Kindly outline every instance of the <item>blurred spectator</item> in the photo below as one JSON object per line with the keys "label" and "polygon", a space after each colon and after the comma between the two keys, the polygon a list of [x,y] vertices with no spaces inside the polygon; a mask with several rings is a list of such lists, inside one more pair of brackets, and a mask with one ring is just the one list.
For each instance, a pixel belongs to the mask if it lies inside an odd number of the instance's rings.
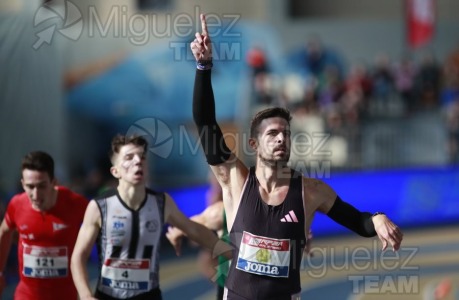
{"label": "blurred spectator", "polygon": [[271,105],[276,104],[277,98],[277,85],[275,81],[276,79],[271,73],[258,73],[253,79],[253,86],[252,84],[254,100],[256,104],[261,105]]}
{"label": "blurred spectator", "polygon": [[454,53],[445,61],[444,67],[443,88],[441,94],[441,102],[443,110],[445,113],[446,124],[447,134],[448,132],[447,149],[450,163],[459,163],[459,53]]}
{"label": "blurred spectator", "polygon": [[336,104],[330,106],[324,111],[324,115],[326,122],[326,127],[325,132],[330,135],[327,140],[327,144],[323,146],[330,153],[326,159],[330,162],[333,167],[342,167],[348,162],[349,156],[349,145],[348,140],[351,133],[355,132],[355,130],[349,130],[353,128],[349,126],[345,123],[342,112],[341,106]]}
{"label": "blurred spectator", "polygon": [[417,106],[415,102],[414,91],[414,86],[416,74],[416,68],[413,62],[408,55],[403,55],[399,62],[394,66],[393,73],[396,91],[400,96],[403,101],[405,108],[408,113],[413,112]]}
{"label": "blurred spectator", "polygon": [[340,106],[345,119],[346,123],[352,125],[359,125],[364,109],[364,94],[361,88],[357,86],[353,86],[345,91],[344,95],[340,99]]}
{"label": "blurred spectator", "polygon": [[345,133],[345,126],[342,114],[341,115],[341,110],[338,105],[333,105],[329,107],[328,107],[326,111],[324,111],[325,122],[326,126],[326,131],[331,134],[334,135],[344,135]]}
{"label": "blurred spectator", "polygon": [[289,164],[292,168],[296,168],[300,170],[304,173],[308,174],[312,171],[308,167],[313,163],[328,158],[321,153],[316,153],[311,146],[316,144],[320,138],[318,136],[322,137],[326,135],[325,130],[325,122],[322,116],[315,112],[308,112],[300,102],[296,109],[292,111],[293,118],[290,125],[292,139],[295,143],[291,150],[291,154]]}
{"label": "blurred spectator", "polygon": [[298,115],[302,116],[307,117],[320,114],[319,113],[317,103],[317,101],[318,103],[316,90],[310,85],[306,84],[306,86],[303,95],[302,100],[288,107],[291,111]]}
{"label": "blurred spectator", "polygon": [[282,106],[284,106],[293,112],[297,111],[299,113],[307,115],[316,113],[317,109],[317,81],[315,77],[309,76],[305,78],[297,74],[292,73],[287,75],[283,78],[282,89],[280,94]]}
{"label": "blurred spectator", "polygon": [[264,50],[257,46],[254,46],[247,52],[246,61],[250,69],[251,91],[253,102],[256,105],[277,105],[278,97],[278,86],[276,83],[278,79],[271,72]]}
{"label": "blurred spectator", "polygon": [[390,98],[393,94],[394,90],[394,80],[392,72],[391,63],[389,56],[385,53],[381,53],[376,56],[373,69],[371,73],[371,76],[373,84],[373,98],[378,106],[381,112],[387,112],[388,108],[388,103]]}
{"label": "blurred spectator", "polygon": [[443,71],[443,85],[441,93],[441,103],[444,108],[454,101],[459,97],[459,62],[455,60],[457,59],[459,60],[456,56],[459,56],[459,52],[457,55],[453,53],[449,58],[445,61]]}
{"label": "blurred spectator", "polygon": [[327,65],[323,72],[318,78],[318,99],[320,110],[322,111],[331,105],[337,103],[343,92],[343,85],[339,71],[337,67],[333,65]]}
{"label": "blurred spectator", "polygon": [[420,104],[424,105],[429,103],[433,104],[437,107],[440,97],[441,73],[441,69],[432,52],[426,52],[422,55],[415,82],[415,97],[417,101],[415,108],[418,108]]}
{"label": "blurred spectator", "polygon": [[373,85],[372,81],[367,68],[365,64],[361,62],[359,62],[352,65],[350,69],[349,73],[345,81],[345,88],[347,89],[360,88],[362,91],[364,97],[367,98],[371,96]]}
{"label": "blurred spectator", "polygon": [[459,43],[457,46],[451,53],[447,59],[447,63],[450,63],[455,68],[456,72],[456,76],[458,76],[459,78]]}
{"label": "blurred spectator", "polygon": [[364,64],[360,63],[356,63],[351,66],[348,76],[345,81],[344,86],[344,93],[340,100],[347,122],[357,124],[368,110],[368,100],[372,92],[372,81]]}
{"label": "blurred spectator", "polygon": [[255,76],[260,73],[265,73],[269,72],[269,68],[266,56],[264,52],[260,47],[256,46],[254,46],[247,52],[246,61],[248,65],[249,66],[250,66],[253,72],[253,76]]}
{"label": "blurred spectator", "polygon": [[446,126],[448,133],[448,143],[447,148],[449,156],[449,161],[452,163],[459,163],[459,96],[455,100],[448,104],[445,110],[446,112]]}
{"label": "blurred spectator", "polygon": [[340,78],[342,78],[344,71],[344,64],[342,59],[336,52],[329,48],[324,47],[318,35],[313,35],[307,40],[306,44],[288,55],[289,64],[291,65],[292,70],[306,76],[310,74],[319,77],[330,66],[334,66],[336,69]]}

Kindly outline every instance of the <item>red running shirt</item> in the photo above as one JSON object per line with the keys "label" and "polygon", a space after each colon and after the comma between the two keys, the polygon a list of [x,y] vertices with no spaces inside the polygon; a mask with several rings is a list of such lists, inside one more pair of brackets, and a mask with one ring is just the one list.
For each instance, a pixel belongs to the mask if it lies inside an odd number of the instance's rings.
{"label": "red running shirt", "polygon": [[25,192],[14,196],[8,205],[4,220],[10,228],[17,230],[19,234],[18,249],[18,256],[20,280],[15,292],[15,299],[42,300],[70,300],[77,299],[77,292],[73,282],[70,270],[70,260],[88,202],[83,196],[79,195],[64,187],[57,187],[58,193],[56,204],[48,212],[40,212],[33,209]]}

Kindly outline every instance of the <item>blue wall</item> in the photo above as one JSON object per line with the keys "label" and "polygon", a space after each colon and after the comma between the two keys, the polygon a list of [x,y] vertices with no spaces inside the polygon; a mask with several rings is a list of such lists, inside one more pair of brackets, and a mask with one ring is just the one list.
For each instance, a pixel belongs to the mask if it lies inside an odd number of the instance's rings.
{"label": "blue wall", "polygon": [[[331,178],[323,180],[333,187],[342,199],[352,204],[361,210],[373,212],[378,211],[384,212],[402,228],[432,225],[438,225],[455,222],[459,222],[459,168],[419,168],[415,169],[372,171],[349,173],[342,173],[332,174]],[[205,206],[205,193],[208,186],[202,186],[193,188],[174,190],[170,191],[180,208],[189,216],[196,214],[203,210]],[[349,233],[347,229],[335,223],[322,214],[316,214],[312,227],[315,235],[320,236],[344,233]]]}

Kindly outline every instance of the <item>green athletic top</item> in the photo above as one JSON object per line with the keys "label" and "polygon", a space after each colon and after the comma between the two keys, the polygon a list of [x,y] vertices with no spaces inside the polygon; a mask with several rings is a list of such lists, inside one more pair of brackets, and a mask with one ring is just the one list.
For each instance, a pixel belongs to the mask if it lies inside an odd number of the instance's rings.
{"label": "green athletic top", "polygon": [[[223,256],[218,256],[217,277],[216,282],[220,287],[224,287],[226,279],[228,274],[229,268],[229,259]],[[229,238],[227,229],[226,218],[226,214],[224,210],[223,213],[223,233],[221,239],[222,240],[228,243],[229,243]]]}

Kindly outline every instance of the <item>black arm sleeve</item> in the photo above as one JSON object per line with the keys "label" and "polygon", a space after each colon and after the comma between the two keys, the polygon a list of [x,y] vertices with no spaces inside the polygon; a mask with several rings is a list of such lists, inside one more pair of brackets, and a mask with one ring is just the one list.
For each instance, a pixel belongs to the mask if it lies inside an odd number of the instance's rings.
{"label": "black arm sleeve", "polygon": [[372,214],[365,212],[361,212],[351,205],[341,200],[341,199],[338,195],[334,204],[330,210],[327,215],[336,222],[344,226],[358,234],[364,237],[372,237],[376,235],[376,233],[372,219]]}
{"label": "black arm sleeve", "polygon": [[215,110],[215,102],[211,82],[211,70],[196,70],[193,98],[193,115],[194,121],[197,126],[200,141],[205,153],[208,164],[213,165],[217,165],[225,162],[230,158],[231,152],[225,142],[222,131],[216,121]]}

